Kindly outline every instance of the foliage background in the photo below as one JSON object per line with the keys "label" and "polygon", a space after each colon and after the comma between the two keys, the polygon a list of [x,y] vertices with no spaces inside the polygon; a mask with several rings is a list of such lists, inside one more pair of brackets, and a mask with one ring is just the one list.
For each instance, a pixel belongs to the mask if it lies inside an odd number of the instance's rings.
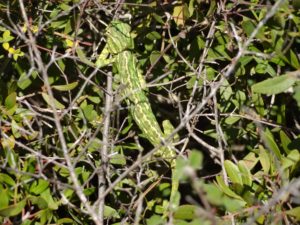
{"label": "foliage background", "polygon": [[[299,195],[300,103],[300,0],[258,1],[221,0],[143,1],[54,0],[50,1],[22,0],[2,1],[0,5],[0,126],[1,135],[0,156],[0,223],[5,224],[224,224],[296,224],[300,219]],[[118,84],[115,69],[111,66],[100,69],[94,65],[105,44],[105,28],[114,18],[130,23],[135,40],[135,53],[139,60],[138,64],[147,82],[147,94],[158,122],[169,119],[178,131],[176,146],[178,153],[176,173],[181,181],[180,189],[181,197],[180,204],[171,211],[166,206],[170,192],[170,171],[163,159],[144,157],[151,154],[153,148],[143,136],[129,114],[119,94],[122,84]],[[168,210],[168,218],[160,216]]]}

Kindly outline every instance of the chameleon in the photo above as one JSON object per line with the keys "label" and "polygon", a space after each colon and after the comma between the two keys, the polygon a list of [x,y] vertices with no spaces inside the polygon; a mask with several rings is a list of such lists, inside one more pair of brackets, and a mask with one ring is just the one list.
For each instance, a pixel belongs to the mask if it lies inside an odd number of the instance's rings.
{"label": "chameleon", "polygon": [[[179,182],[175,174],[176,160],[176,153],[170,145],[162,145],[162,140],[172,132],[164,133],[162,130],[153,112],[147,96],[145,92],[146,82],[139,68],[138,67],[137,58],[133,51],[134,47],[134,40],[131,34],[131,28],[129,24],[117,20],[113,20],[106,29],[106,45],[99,56],[96,62],[96,67],[101,67],[111,63],[113,63],[117,70],[119,77],[120,84],[125,85],[121,90],[121,96],[126,102],[133,119],[144,135],[154,147],[158,147],[154,154],[155,156],[163,158],[170,166],[172,174],[171,190],[169,203],[169,207],[173,208],[177,206],[179,192],[178,192]],[[168,124],[170,130],[170,122],[166,121],[165,120],[163,124]]]}

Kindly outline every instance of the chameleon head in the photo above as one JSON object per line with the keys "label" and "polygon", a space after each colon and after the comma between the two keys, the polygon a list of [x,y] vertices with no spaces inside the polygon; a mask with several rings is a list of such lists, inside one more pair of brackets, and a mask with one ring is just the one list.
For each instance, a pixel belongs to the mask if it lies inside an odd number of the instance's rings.
{"label": "chameleon head", "polygon": [[121,52],[127,49],[133,49],[134,45],[133,43],[133,39],[130,34],[131,28],[128,24],[122,22],[117,20],[111,22],[109,26],[107,28],[107,42],[109,49],[112,54],[116,54]]}

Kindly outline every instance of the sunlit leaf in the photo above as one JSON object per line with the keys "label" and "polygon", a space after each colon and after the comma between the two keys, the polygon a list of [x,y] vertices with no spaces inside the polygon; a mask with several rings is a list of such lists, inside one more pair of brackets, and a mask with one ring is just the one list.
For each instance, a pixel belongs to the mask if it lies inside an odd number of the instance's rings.
{"label": "sunlit leaf", "polygon": [[56,202],[53,198],[51,192],[50,194],[50,190],[49,188],[47,189],[46,190],[42,192],[40,196],[47,202],[49,209],[56,210],[57,210],[59,205],[58,202]]}
{"label": "sunlit leaf", "polygon": [[34,196],[30,196],[28,199],[30,200],[32,204],[37,205],[38,208],[41,209],[47,209],[48,207],[47,201],[43,198],[39,196],[38,197]]}
{"label": "sunlit leaf", "polygon": [[251,87],[253,92],[264,94],[269,94],[269,95],[282,93],[292,86],[296,81],[297,80],[294,76],[288,75],[283,75],[276,77],[265,80],[256,84],[255,84]]}
{"label": "sunlit leaf", "polygon": [[185,23],[186,18],[190,17],[189,16],[188,14],[189,14],[187,5],[183,3],[180,1],[178,5],[175,6],[173,10],[173,15],[172,13],[175,22],[177,25],[178,26],[183,26]]}
{"label": "sunlit leaf", "polygon": [[151,216],[148,220],[147,218],[147,223],[145,224],[150,225],[161,225],[165,224],[166,221],[160,216],[156,215]]}
{"label": "sunlit leaf", "polygon": [[96,111],[94,109],[93,105],[89,104],[91,105],[88,105],[83,108],[82,107],[84,115],[88,121],[92,121],[96,119],[98,115]]}
{"label": "sunlit leaf", "polygon": [[280,150],[271,132],[267,129],[265,130],[267,131],[262,131],[263,140],[265,144],[268,149],[274,152],[274,153],[277,157],[279,160],[281,157],[281,155]]}
{"label": "sunlit leaf", "polygon": [[38,180],[33,182],[30,188],[30,192],[37,195],[41,193],[49,186],[49,182],[45,180],[41,179]]}
{"label": "sunlit leaf", "polygon": [[242,179],[241,174],[238,168],[234,163],[229,160],[225,160],[224,165],[227,173],[232,182],[235,183],[243,185],[243,183]]}
{"label": "sunlit leaf", "polygon": [[152,40],[162,39],[161,38],[161,36],[158,32],[154,31],[153,31],[149,33],[145,36],[149,39]]}
{"label": "sunlit leaf", "polygon": [[72,47],[74,46],[74,42],[72,40],[68,39],[65,40],[67,47],[73,48]]}
{"label": "sunlit leaf", "polygon": [[300,107],[300,84],[298,84],[294,89],[294,93],[293,97],[296,101],[299,109]]}
{"label": "sunlit leaf", "polygon": [[296,207],[294,208],[293,208],[289,210],[285,211],[285,215],[286,214],[290,216],[295,217],[297,221],[300,221],[300,207]]}
{"label": "sunlit leaf", "polygon": [[9,204],[10,196],[9,189],[4,189],[0,187],[1,196],[0,201],[0,209],[2,208],[6,208]]}
{"label": "sunlit leaf", "polygon": [[117,210],[116,210],[113,208],[109,206],[105,205],[104,210],[104,217],[107,218],[120,218],[119,214],[118,214]]}
{"label": "sunlit leaf", "polygon": [[78,82],[77,80],[76,82],[74,82],[64,85],[52,85],[53,88],[60,91],[69,91],[75,88],[76,86],[77,88]]}
{"label": "sunlit leaf", "polygon": [[120,165],[124,165],[122,166],[126,165],[126,159],[124,155],[120,154],[113,154],[110,158],[110,162],[111,164]]}
{"label": "sunlit leaf", "polygon": [[2,44],[3,48],[6,50],[8,50],[10,46],[8,42],[6,42]]}
{"label": "sunlit leaf", "polygon": [[32,82],[30,78],[30,77],[27,76],[26,73],[22,73],[17,83],[19,88],[22,88],[20,89],[24,90],[32,84]]}
{"label": "sunlit leaf", "polygon": [[299,162],[300,158],[300,154],[298,150],[292,150],[286,157],[282,157],[282,169],[286,169],[287,168],[296,166]]}
{"label": "sunlit leaf", "polygon": [[287,154],[289,153],[291,149],[290,150],[288,146],[291,142],[291,141],[289,137],[288,137],[284,131],[280,130],[279,135],[280,133],[280,138],[282,146],[284,150]]}
{"label": "sunlit leaf", "polygon": [[2,147],[5,149],[13,149],[15,145],[15,138],[12,136],[11,136],[7,138],[2,138],[1,141]]}
{"label": "sunlit leaf", "polygon": [[5,106],[8,110],[14,107],[16,103],[16,99],[17,95],[16,92],[11,93],[9,96],[6,97],[5,102]]}
{"label": "sunlit leaf", "polygon": [[247,167],[245,163],[243,162],[245,161],[240,160],[238,163],[238,167],[241,174],[243,184],[251,187],[252,183],[252,176],[249,169]]}
{"label": "sunlit leaf", "polygon": [[243,201],[242,197],[240,196],[234,192],[226,185],[224,181],[220,176],[216,176],[217,184],[221,191],[225,194],[233,198],[238,199]]}
{"label": "sunlit leaf", "polygon": [[42,95],[42,96],[46,103],[50,106],[53,104],[56,109],[63,109],[66,107],[63,104],[58,101],[47,94],[43,92]]}
{"label": "sunlit leaf", "polygon": [[15,184],[15,182],[9,175],[4,173],[0,173],[0,183],[5,183],[11,186],[14,186]]}
{"label": "sunlit leaf", "polygon": [[192,168],[196,169],[200,169],[202,168],[203,156],[201,152],[196,150],[194,150],[190,152],[189,157],[189,164]]}
{"label": "sunlit leaf", "polygon": [[198,207],[194,205],[180,205],[174,214],[174,217],[175,219],[190,220],[196,217],[196,212],[199,207]]}
{"label": "sunlit leaf", "polygon": [[259,159],[264,172],[266,173],[264,174],[268,174],[271,167],[271,161],[270,156],[266,149],[262,146],[260,144],[259,148],[260,152],[259,155]]}
{"label": "sunlit leaf", "polygon": [[227,116],[224,122],[228,125],[232,125],[239,121],[240,119],[240,117],[234,116],[229,116],[228,118]]}
{"label": "sunlit leaf", "polygon": [[8,217],[15,216],[21,213],[26,204],[26,199],[23,200],[15,204],[11,205],[8,206],[0,209],[0,216],[4,217]]}
{"label": "sunlit leaf", "polygon": [[92,62],[88,59],[83,51],[78,47],[77,49],[76,47],[76,52],[81,62],[82,62],[88,65],[93,67],[95,66],[93,62]]}
{"label": "sunlit leaf", "polygon": [[59,219],[57,222],[57,225],[72,224],[74,224],[74,220],[73,220],[70,218],[61,218],[63,219]]}
{"label": "sunlit leaf", "polygon": [[150,61],[152,66],[154,63],[156,63],[157,59],[161,56],[161,53],[158,51],[153,51],[150,56]]}
{"label": "sunlit leaf", "polygon": [[2,38],[2,42],[8,42],[14,39],[15,38],[11,36],[11,32],[9,30],[5,30],[3,33]]}

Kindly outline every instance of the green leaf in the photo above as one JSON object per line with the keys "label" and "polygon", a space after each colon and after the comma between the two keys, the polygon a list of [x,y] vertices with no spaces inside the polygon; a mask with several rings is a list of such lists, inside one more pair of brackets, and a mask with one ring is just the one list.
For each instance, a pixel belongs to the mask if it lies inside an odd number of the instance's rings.
{"label": "green leaf", "polygon": [[292,49],[290,49],[289,54],[290,58],[290,62],[291,66],[292,66],[296,69],[299,69],[300,68],[300,64],[298,58],[298,57],[294,52]]}
{"label": "green leaf", "polygon": [[113,154],[110,158],[110,160],[109,160],[111,164],[124,166],[125,164],[126,166],[126,159],[124,155],[122,154]]}
{"label": "green leaf", "polygon": [[54,201],[54,200],[51,193],[50,194],[50,189],[48,189],[50,188],[46,189],[46,191],[43,191],[40,196],[47,202],[48,206],[49,209],[53,210],[57,210],[58,208],[58,203]]}
{"label": "green leaf", "polygon": [[156,215],[151,216],[149,219],[145,220],[147,221],[146,224],[149,225],[163,225],[165,224],[165,220],[160,216]]}
{"label": "green leaf", "polygon": [[105,204],[104,211],[104,217],[107,218],[120,218],[120,217],[117,211],[111,207],[106,205]]}
{"label": "green leaf", "polygon": [[174,218],[176,219],[187,220],[191,220],[197,217],[196,212],[196,211],[200,208],[194,205],[180,205],[174,214]]}
{"label": "green leaf", "polygon": [[153,65],[161,55],[162,54],[158,51],[152,51],[150,57],[150,61],[152,66]]}
{"label": "green leaf", "polygon": [[26,204],[26,199],[23,200],[17,203],[4,208],[1,208],[0,211],[0,216],[4,217],[8,217],[15,216],[21,213]]}
{"label": "green leaf", "polygon": [[[94,187],[90,187],[92,188],[85,188],[83,192],[86,196],[89,196],[93,194],[94,193],[95,193],[96,188]],[[88,179],[83,180],[85,181]]]}
{"label": "green leaf", "polygon": [[260,163],[262,167],[265,174],[268,174],[270,170],[271,166],[271,160],[269,155],[266,149],[261,145],[259,145],[259,151],[260,149],[259,156]]}
{"label": "green leaf", "polygon": [[254,152],[249,152],[243,159],[244,162],[248,169],[251,170],[253,169],[259,160],[256,156]]}
{"label": "green leaf", "polygon": [[232,212],[240,212],[241,209],[245,208],[246,202],[243,200],[227,198],[224,198],[224,204],[227,211]]}
{"label": "green leaf", "polygon": [[239,121],[241,118],[236,116],[229,116],[225,118],[224,123],[228,125],[232,125]]}
{"label": "green leaf", "polygon": [[179,27],[184,25],[185,21],[185,11],[184,6],[186,5],[182,4],[180,4],[174,7],[172,16],[173,16],[175,22]]}
{"label": "green leaf", "polygon": [[296,101],[299,109],[300,107],[300,84],[299,84],[295,86],[294,91],[293,97]]}
{"label": "green leaf", "polygon": [[6,42],[2,44],[2,47],[6,50],[7,50],[11,47],[10,46],[8,42]]}
{"label": "green leaf", "polygon": [[53,102],[56,109],[64,109],[65,107],[63,104],[58,101],[47,94],[43,92],[42,95],[43,98],[48,105],[51,106],[52,101]]}
{"label": "green leaf", "polygon": [[40,225],[49,224],[49,223],[52,219],[53,217],[53,213],[51,209],[46,208],[46,209],[41,210],[36,213],[36,218],[37,216],[40,220]]}
{"label": "green leaf", "polygon": [[70,224],[74,224],[74,220],[73,220],[69,218],[64,218],[60,219],[56,222],[57,224],[58,225]]}
{"label": "green leaf", "polygon": [[94,110],[94,106],[90,104],[91,105],[88,105],[83,108],[82,108],[84,115],[88,121],[92,121],[96,119],[98,115],[96,111]]}
{"label": "green leaf", "polygon": [[15,138],[19,138],[21,137],[20,128],[21,126],[18,124],[17,124],[15,120],[12,120],[11,125],[13,135]]}
{"label": "green leaf", "polygon": [[88,96],[87,98],[92,102],[96,104],[99,104],[101,102],[101,98],[97,96]]}
{"label": "green leaf", "polygon": [[18,87],[22,89],[23,90],[24,90],[31,85],[32,81],[31,80],[26,74],[24,71],[19,78],[17,82]]}
{"label": "green leaf", "polygon": [[188,163],[188,162],[185,158],[181,157],[177,157],[176,159],[175,170],[172,172],[174,172],[173,177],[175,179],[180,180],[184,180],[188,177],[187,176],[184,172],[186,167]]}
{"label": "green leaf", "polygon": [[248,19],[244,18],[244,21],[242,23],[242,27],[245,32],[249,38],[249,35],[250,37],[252,33],[256,27],[256,24],[253,23],[253,21]]}
{"label": "green leaf", "polygon": [[223,197],[226,196],[227,196],[216,184],[210,183],[204,183],[201,188],[205,191],[205,195],[207,199],[211,204],[219,206],[223,204]]}
{"label": "green leaf", "polygon": [[9,205],[10,195],[10,194],[8,189],[3,189],[0,187],[1,196],[0,201],[0,210],[1,208],[5,208]]}
{"label": "green leaf", "polygon": [[274,138],[271,132],[267,129],[265,130],[267,131],[263,131],[262,134],[264,143],[268,149],[272,150],[279,160],[281,157],[281,155],[280,150],[274,139]]}
{"label": "green leaf", "polygon": [[188,12],[189,10],[189,15],[193,15],[195,9],[194,4],[195,0],[191,0],[190,2],[189,0]]}
{"label": "green leaf", "polygon": [[84,52],[78,47],[77,49],[76,47],[76,52],[78,56],[81,61],[82,62],[89,66],[93,67],[95,66],[94,63],[93,63],[86,57]]}
{"label": "green leaf", "polygon": [[28,198],[31,202],[32,204],[37,205],[39,209],[47,209],[48,207],[48,205],[45,199],[39,196],[40,197],[33,196],[29,196],[29,198]]}
{"label": "green leaf", "polygon": [[39,179],[39,180],[33,182],[30,188],[30,192],[37,195],[41,194],[49,185],[49,182],[43,179]]}
{"label": "green leaf", "polygon": [[295,83],[297,79],[295,77],[288,74],[284,75],[282,75],[277,77],[271,78],[255,84],[251,87],[253,92],[264,94],[268,94],[271,95],[280,93],[285,91],[291,87]]}
{"label": "green leaf", "polygon": [[287,215],[295,217],[297,221],[300,221],[300,207],[295,207],[295,208],[285,211],[285,215],[286,213]]}
{"label": "green leaf", "polygon": [[16,104],[16,96],[17,96],[16,92],[12,92],[11,94],[6,97],[5,102],[5,107],[9,110],[13,108]]}
{"label": "green leaf", "polygon": [[247,167],[244,161],[240,160],[238,163],[238,167],[241,174],[242,180],[244,185],[246,185],[250,187],[252,186],[252,177],[250,171]]}
{"label": "green leaf", "polygon": [[11,186],[14,186],[15,185],[15,181],[8,175],[3,173],[0,173],[0,183],[5,183]]}
{"label": "green leaf", "polygon": [[238,195],[229,188],[225,183],[221,177],[222,176],[216,176],[216,178],[217,184],[220,190],[225,194],[233,198],[238,199],[244,201],[241,196]]}
{"label": "green leaf", "polygon": [[287,169],[287,168],[296,166],[300,159],[300,154],[298,150],[292,150],[287,156],[282,158],[282,169]]}
{"label": "green leaf", "polygon": [[195,169],[201,169],[202,167],[203,158],[203,154],[199,151],[195,150],[192,150],[188,157],[189,163],[190,166]]}
{"label": "green leaf", "polygon": [[21,225],[32,225],[32,223],[31,219],[27,219],[23,220]]}
{"label": "green leaf", "polygon": [[8,42],[14,39],[15,38],[11,36],[11,32],[9,30],[5,30],[2,36],[2,42]]}
{"label": "green leaf", "polygon": [[229,160],[225,160],[224,164],[225,168],[226,171],[229,177],[233,183],[237,183],[238,184],[243,185],[242,177],[241,176],[240,172],[238,168],[234,163]]}
{"label": "green leaf", "polygon": [[265,108],[263,99],[261,95],[262,94],[254,93],[252,95],[252,100],[255,106],[256,111],[260,114],[259,115],[263,117],[265,114],[266,109]]}
{"label": "green leaf", "polygon": [[282,147],[287,155],[289,153],[291,149],[290,150],[288,146],[291,142],[291,141],[289,137],[288,137],[284,131],[280,130],[279,135],[280,133],[280,138]]}
{"label": "green leaf", "polygon": [[70,6],[64,3],[60,3],[62,4],[59,4],[59,7],[64,11],[69,11],[70,10]]}
{"label": "green leaf", "polygon": [[77,80],[76,82],[74,82],[64,85],[53,85],[52,87],[57,90],[62,91],[69,91],[75,88],[76,86],[77,88],[78,82]]}
{"label": "green leaf", "polygon": [[[13,149],[15,145],[15,138],[12,136],[11,136],[7,138],[3,138],[1,141],[2,147],[5,149],[9,149],[9,150]],[[12,154],[10,150],[9,152],[6,154],[8,154],[7,156],[9,160],[14,160],[14,157],[12,156],[8,156],[8,155]]]}
{"label": "green leaf", "polygon": [[224,100],[228,101],[228,99],[229,101],[233,93],[233,91],[231,87],[231,86],[226,79],[225,79],[221,87],[220,88],[220,94]]}
{"label": "green leaf", "polygon": [[152,40],[162,39],[161,38],[161,36],[158,32],[154,31],[153,31],[149,33],[145,36],[149,39]]}
{"label": "green leaf", "polygon": [[218,51],[218,54],[226,59],[230,60],[231,59],[229,55],[228,55],[226,51],[228,50],[226,49],[225,45],[219,45],[214,48],[214,49],[217,53]]}

